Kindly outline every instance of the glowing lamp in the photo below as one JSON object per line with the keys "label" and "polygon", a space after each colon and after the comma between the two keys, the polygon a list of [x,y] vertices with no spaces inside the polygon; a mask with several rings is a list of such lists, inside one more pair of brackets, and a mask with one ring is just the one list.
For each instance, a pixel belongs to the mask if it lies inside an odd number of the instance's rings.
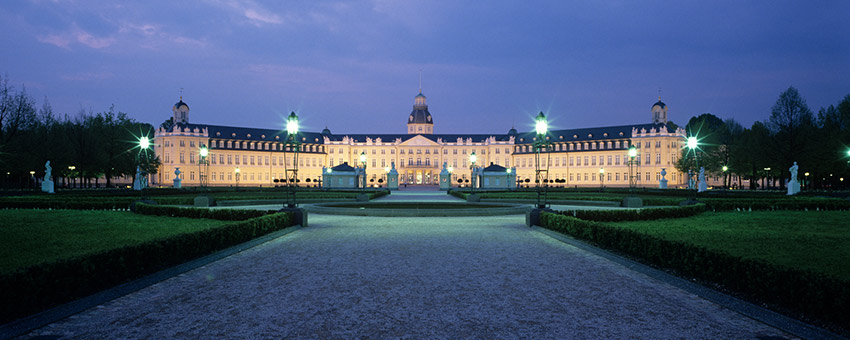
{"label": "glowing lamp", "polygon": [[545,116],[542,111],[540,112],[535,119],[535,128],[537,135],[544,135],[547,133],[548,127],[548,123]]}
{"label": "glowing lamp", "polygon": [[209,151],[207,147],[203,146],[200,149],[200,156],[205,158],[206,157],[208,156]]}
{"label": "glowing lamp", "polygon": [[628,154],[630,158],[635,158],[637,155],[637,151],[635,147],[633,146],[632,145],[629,149]]}
{"label": "glowing lamp", "polygon": [[688,148],[693,150],[693,149],[697,148],[697,138],[693,136],[687,138],[687,146]]}
{"label": "glowing lamp", "polygon": [[150,146],[150,141],[148,137],[146,136],[144,136],[139,139],[139,144],[142,149],[148,149]]}
{"label": "glowing lamp", "polygon": [[361,152],[360,156],[359,157],[360,162],[364,165],[366,164],[366,156],[365,152]]}
{"label": "glowing lamp", "polygon": [[477,161],[477,157],[475,153],[476,152],[472,152],[469,158],[471,163],[474,165]]}
{"label": "glowing lamp", "polygon": [[287,119],[286,128],[288,135],[294,135],[298,133],[299,126],[298,121],[298,116],[293,112],[291,112]]}

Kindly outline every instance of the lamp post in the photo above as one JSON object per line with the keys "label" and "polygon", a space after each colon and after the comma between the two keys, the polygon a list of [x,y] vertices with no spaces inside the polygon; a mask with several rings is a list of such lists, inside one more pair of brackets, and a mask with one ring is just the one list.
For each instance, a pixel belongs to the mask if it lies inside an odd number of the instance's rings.
{"label": "lamp post", "polygon": [[508,190],[510,190],[510,186],[511,186],[513,181],[510,180],[512,172],[512,170],[511,168],[507,168],[506,171],[506,178],[505,183]]}
{"label": "lamp post", "polygon": [[362,178],[361,191],[365,192],[365,188],[367,183],[366,174],[366,166],[367,157],[364,150],[363,150],[359,156],[359,160],[361,164],[362,172]]}
{"label": "lamp post", "polygon": [[454,168],[452,166],[448,166],[447,169],[447,170],[449,173],[449,177],[448,181],[449,189],[451,188],[453,177],[453,172]]}
{"label": "lamp post", "polygon": [[694,153],[695,165],[695,170],[693,176],[698,177],[693,180],[695,186],[693,194],[693,200],[696,201],[697,196],[698,186],[699,186],[697,182],[698,178],[699,165],[698,164],[698,142],[697,137],[693,136],[687,137],[687,146],[690,151]]}
{"label": "lamp post", "polygon": [[628,152],[629,159],[628,163],[629,169],[629,188],[630,194],[634,195],[634,188],[636,185],[636,178],[634,166],[639,165],[636,162],[637,151],[635,145],[630,145]]}
{"label": "lamp post", "polygon": [[37,187],[34,176],[34,174],[37,172],[33,171],[29,171],[29,172],[31,176],[31,178],[33,182],[33,186],[34,188]]}
{"label": "lamp post", "polygon": [[605,172],[604,168],[600,168],[599,170],[600,186],[600,191],[604,190],[604,176]]}
{"label": "lamp post", "polygon": [[147,151],[150,147],[150,139],[146,136],[142,136],[139,140],[139,145],[140,149],[139,158],[140,176],[139,180],[140,188],[140,196],[141,200],[144,200],[144,189],[147,183],[145,179],[147,175],[147,172],[141,161],[141,156],[144,155],[145,161],[144,165],[147,165],[148,161]]}
{"label": "lamp post", "polygon": [[476,180],[475,169],[475,165],[477,161],[477,157],[474,151],[470,154],[470,155],[469,159],[471,164],[470,166],[471,172],[471,194],[475,194]]}
{"label": "lamp post", "polygon": [[206,170],[208,170],[207,157],[209,153],[208,149],[205,145],[201,144],[200,146],[199,153],[200,157],[198,167],[199,165],[199,186],[203,188],[207,184],[205,180]]}
{"label": "lamp post", "polygon": [[769,167],[765,167],[764,170],[766,172],[765,183],[765,189],[768,189],[770,185],[770,174],[771,168]]}
{"label": "lamp post", "polygon": [[240,171],[239,167],[236,167],[234,173],[235,171],[236,183],[236,187],[238,190],[239,185],[240,175]]}
{"label": "lamp post", "polygon": [[549,161],[546,162],[546,169],[541,169],[540,155],[541,151],[546,150],[547,160],[549,155],[548,150],[548,144],[546,137],[548,130],[548,122],[546,117],[543,112],[539,112],[535,119],[535,127],[536,137],[533,145],[535,153],[535,177],[537,196],[537,207],[541,209],[546,208],[547,202],[547,194],[548,184],[543,183],[548,177],[548,169]]}
{"label": "lamp post", "polygon": [[77,168],[73,165],[69,166],[68,167],[68,168],[70,171],[71,178],[73,182],[72,188],[75,187],[76,182],[75,184],[74,170]]}
{"label": "lamp post", "polygon": [[808,178],[810,174],[809,172],[805,172],[804,175],[804,188],[809,189],[809,182]]}
{"label": "lamp post", "polygon": [[[287,137],[284,145],[285,173],[287,180],[287,188],[289,189],[289,193],[287,201],[287,208],[293,208],[297,207],[297,201],[296,197],[297,193],[298,167],[298,152],[300,148],[300,141],[298,140],[299,120],[298,116],[293,112],[291,112],[287,119],[286,125]],[[286,149],[293,151],[293,169],[289,169],[286,159]]]}
{"label": "lamp post", "polygon": [[729,182],[728,173],[728,166],[725,165],[721,167],[724,174],[724,189],[727,189],[728,187],[727,182]]}

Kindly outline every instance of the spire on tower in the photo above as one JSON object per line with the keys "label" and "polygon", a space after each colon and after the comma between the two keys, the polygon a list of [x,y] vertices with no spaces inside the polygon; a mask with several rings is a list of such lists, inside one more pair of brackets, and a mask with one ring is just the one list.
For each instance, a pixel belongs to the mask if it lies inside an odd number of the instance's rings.
{"label": "spire on tower", "polygon": [[180,91],[180,101],[182,101],[182,97],[183,89],[181,86]]}
{"label": "spire on tower", "polygon": [[422,91],[422,69],[420,69],[419,72],[419,92],[421,95]]}

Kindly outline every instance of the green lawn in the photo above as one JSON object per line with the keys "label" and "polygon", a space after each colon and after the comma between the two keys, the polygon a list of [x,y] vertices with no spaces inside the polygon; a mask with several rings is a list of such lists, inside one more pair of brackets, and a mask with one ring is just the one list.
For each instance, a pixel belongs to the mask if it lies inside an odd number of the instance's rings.
{"label": "green lawn", "polygon": [[847,221],[850,216],[846,211],[761,211],[757,212],[709,212],[689,218],[614,223],[606,222],[606,224],[655,235],[669,240],[682,241],[746,258],[759,259],[790,267],[830,274],[843,279],[850,280],[850,270],[847,269],[850,262],[850,225]]}
{"label": "green lawn", "polygon": [[0,210],[0,218],[3,222],[0,228],[0,273],[8,272],[20,267],[93,253],[177,234],[191,232],[226,225],[229,221],[139,215],[128,212],[106,211],[52,210]]}

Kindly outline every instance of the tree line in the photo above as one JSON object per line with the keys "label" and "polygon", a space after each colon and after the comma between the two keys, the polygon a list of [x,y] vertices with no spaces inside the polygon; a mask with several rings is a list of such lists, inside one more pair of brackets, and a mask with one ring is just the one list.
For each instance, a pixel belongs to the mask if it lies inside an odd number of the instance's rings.
{"label": "tree line", "polygon": [[[0,186],[7,188],[34,188],[44,175],[46,160],[51,162],[53,180],[57,187],[64,186],[95,187],[113,187],[112,178],[122,176],[135,177],[137,165],[141,162],[141,168],[151,174],[156,173],[159,161],[152,150],[140,150],[139,137],[146,136],[153,140],[153,126],[130,119],[125,112],[116,112],[114,106],[105,111],[96,113],[82,109],[75,114],[55,115],[46,97],[41,107],[37,108],[36,101],[28,95],[24,86],[19,90],[10,85],[7,77],[0,77]],[[106,178],[102,184],[100,178]]]}
{"label": "tree line", "polygon": [[[697,163],[708,173],[723,176],[725,185],[742,187],[741,179],[749,180],[750,189],[757,189],[761,183],[776,181],[780,190],[784,190],[787,181],[790,177],[789,169],[796,161],[799,167],[798,179],[808,188],[816,189],[845,188],[850,180],[850,146],[850,95],[845,96],[836,104],[821,108],[814,114],[796,88],[790,87],[779,95],[766,121],[757,121],[747,129],[732,118],[724,120],[708,112],[691,118],[685,128],[688,136],[696,136],[699,142],[696,153],[684,147],[675,167],[683,173],[697,169]],[[738,175],[739,183],[731,183],[732,174]]]}

